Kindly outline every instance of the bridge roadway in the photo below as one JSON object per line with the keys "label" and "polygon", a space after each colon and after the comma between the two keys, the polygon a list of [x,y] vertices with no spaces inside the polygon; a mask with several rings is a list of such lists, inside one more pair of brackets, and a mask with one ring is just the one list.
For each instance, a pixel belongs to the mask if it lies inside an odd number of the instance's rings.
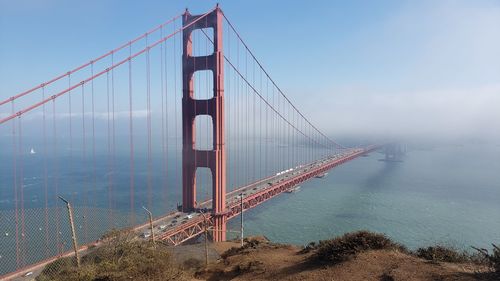
{"label": "bridge roadway", "polygon": [[[329,170],[335,167],[379,148],[380,146],[373,145],[364,148],[348,149],[336,155],[284,171],[246,186],[239,188],[228,193],[226,204],[227,208],[226,215],[228,220],[239,215],[241,211],[240,193],[243,195],[243,211],[250,209],[290,189],[311,178],[320,176],[324,174]],[[213,223],[210,208],[212,199],[199,204],[198,212],[189,213],[173,212],[156,220],[153,222],[155,235],[157,240],[161,240],[168,245],[178,245],[204,233],[205,221],[210,229]],[[149,224],[144,224],[133,229],[143,238],[148,238],[149,230]]]}

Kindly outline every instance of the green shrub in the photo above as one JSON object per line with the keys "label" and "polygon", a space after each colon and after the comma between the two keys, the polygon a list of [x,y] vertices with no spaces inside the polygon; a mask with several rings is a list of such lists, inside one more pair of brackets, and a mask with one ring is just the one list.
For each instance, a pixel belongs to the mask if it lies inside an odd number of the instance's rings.
{"label": "green shrub", "polygon": [[385,235],[366,231],[356,231],[358,232],[347,233],[339,237],[329,240],[320,241],[316,247],[315,252],[311,257],[313,260],[322,262],[337,263],[344,261],[357,254],[369,250],[392,249],[397,249],[403,251],[407,251],[404,247],[392,241],[387,237]]}

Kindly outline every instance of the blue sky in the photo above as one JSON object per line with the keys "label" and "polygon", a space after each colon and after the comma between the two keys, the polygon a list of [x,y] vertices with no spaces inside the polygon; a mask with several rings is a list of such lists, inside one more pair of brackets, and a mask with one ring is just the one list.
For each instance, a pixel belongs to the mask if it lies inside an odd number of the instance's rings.
{"label": "blue sky", "polygon": [[[453,137],[461,137],[470,135],[500,138],[498,130],[491,130],[491,125],[500,125],[500,1],[302,1],[233,1],[220,1],[221,7],[280,86],[305,114],[331,134],[355,134],[359,133],[424,135],[443,134]],[[57,75],[131,39],[188,8],[194,13],[201,13],[213,7],[217,1],[106,1],[20,0],[14,1],[0,0],[0,97],[5,98]]]}

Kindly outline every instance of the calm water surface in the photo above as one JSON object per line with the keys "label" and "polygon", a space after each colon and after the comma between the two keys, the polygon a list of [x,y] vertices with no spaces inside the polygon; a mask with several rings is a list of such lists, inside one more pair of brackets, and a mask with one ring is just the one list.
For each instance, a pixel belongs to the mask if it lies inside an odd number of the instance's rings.
{"label": "calm water surface", "polygon": [[[311,180],[303,184],[300,193],[285,194],[246,213],[246,235],[262,234],[274,241],[304,245],[311,241],[325,239],[351,231],[365,229],[384,233],[412,248],[432,244],[437,242],[465,249],[472,245],[490,248],[491,242],[500,243],[500,146],[467,146],[437,146],[431,149],[410,150],[402,162],[394,163],[378,161],[383,155],[374,152],[368,157],[363,157],[330,171],[326,178]],[[236,230],[239,226],[238,221],[232,221],[230,227]]]}

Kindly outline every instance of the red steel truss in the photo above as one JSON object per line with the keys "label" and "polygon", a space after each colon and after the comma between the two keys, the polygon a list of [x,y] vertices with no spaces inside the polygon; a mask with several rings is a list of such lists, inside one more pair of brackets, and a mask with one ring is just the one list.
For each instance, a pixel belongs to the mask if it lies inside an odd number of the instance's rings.
{"label": "red steel truss", "polygon": [[[266,201],[279,195],[288,189],[301,183],[309,179],[323,174],[327,171],[377,149],[381,146],[370,146],[364,149],[357,150],[350,154],[344,157],[330,161],[297,176],[281,181],[258,192],[244,198],[243,203],[244,211],[252,208]],[[178,245],[194,238],[203,233],[205,228],[205,223],[207,223],[207,227],[212,228],[214,225],[214,216],[206,213],[205,218],[201,217],[194,218],[188,222],[180,225],[171,230],[159,235],[158,239],[162,240],[169,245]],[[224,214],[228,220],[233,218],[239,215],[241,211],[241,203],[235,203],[228,206],[227,210]],[[231,192],[230,195],[234,195],[238,192]]]}

